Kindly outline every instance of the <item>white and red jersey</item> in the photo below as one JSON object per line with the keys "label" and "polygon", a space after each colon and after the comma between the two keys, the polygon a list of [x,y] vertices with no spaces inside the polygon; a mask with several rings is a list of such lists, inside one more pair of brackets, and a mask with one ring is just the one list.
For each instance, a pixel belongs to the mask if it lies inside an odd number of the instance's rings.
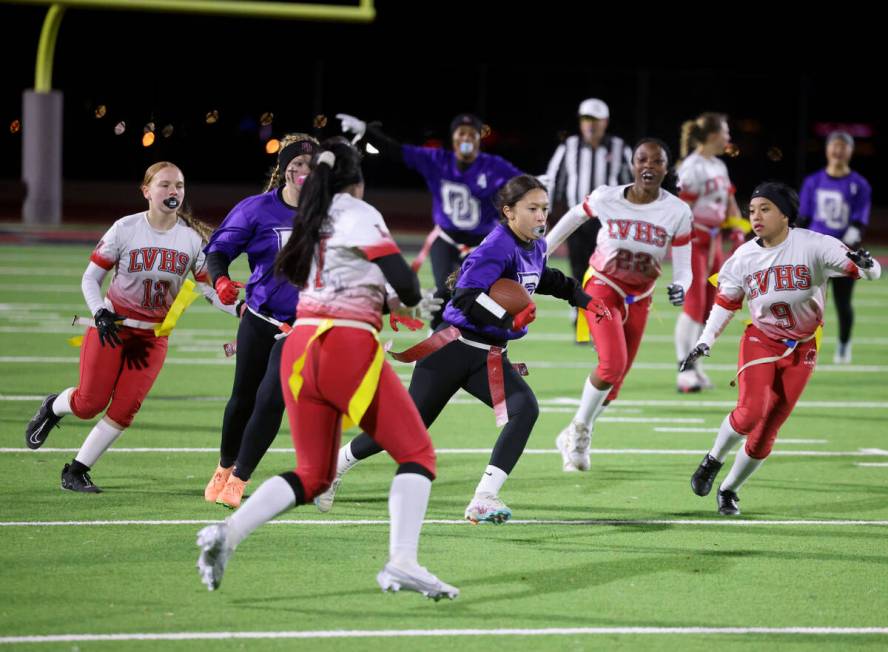
{"label": "white and red jersey", "polygon": [[596,249],[588,262],[592,267],[612,280],[628,294],[640,294],[650,289],[661,274],[661,262],[665,258],[669,245],[678,246],[687,245],[691,238],[692,220],[691,211],[687,204],[665,190],[661,190],[659,199],[647,204],[634,204],[624,197],[628,185],[600,187],[588,196],[582,206],[589,217],[599,219],[602,225],[598,233]]}
{"label": "white and red jersey", "polygon": [[379,330],[382,326],[381,315],[386,296],[386,281],[382,271],[373,261],[387,255],[400,253],[398,246],[392,238],[379,211],[367,203],[349,194],[341,193],[334,196],[329,211],[329,216],[322,229],[322,240],[316,248],[306,286],[301,290],[297,311],[297,318],[322,317],[357,320],[371,324]]}
{"label": "white and red jersey", "polygon": [[730,181],[725,163],[717,157],[706,157],[693,152],[680,165],[677,171],[680,191],[679,197],[691,205],[695,224],[709,229],[718,228],[726,218],[730,198],[736,190]]}
{"label": "white and red jersey", "polygon": [[105,305],[116,313],[132,319],[150,322],[162,322],[189,272],[200,282],[208,282],[202,237],[181,219],[169,230],[161,231],[151,227],[146,211],[118,219],[104,235],[90,256],[90,261],[106,270],[115,269],[105,300]]}
{"label": "white and red jersey", "polygon": [[811,336],[822,322],[826,281],[831,277],[861,278],[860,270],[846,255],[848,248],[836,238],[804,229],[790,229],[787,239],[777,246],[767,248],[760,245],[758,239],[747,242],[736,250],[724,264],[719,274],[716,304],[734,312],[740,308],[744,295],[747,300],[753,323],[769,337],[779,340],[785,339],[800,340]]}

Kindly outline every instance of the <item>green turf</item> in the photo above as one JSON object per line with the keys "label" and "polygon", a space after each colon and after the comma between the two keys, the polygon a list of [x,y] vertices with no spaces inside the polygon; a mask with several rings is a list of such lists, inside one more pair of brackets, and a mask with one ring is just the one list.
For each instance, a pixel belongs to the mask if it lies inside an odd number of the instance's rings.
{"label": "green turf", "polygon": [[[715,433],[654,431],[658,428],[717,429],[737,391],[728,386],[743,318],[737,318],[717,344],[709,366],[716,390],[685,398],[674,392],[672,329],[677,312],[658,291],[646,339],[620,398],[597,427],[592,449],[682,450],[687,454],[599,453],[589,474],[562,474],[558,454],[526,454],[501,493],[518,520],[614,520],[608,524],[425,525],[421,546],[421,562],[463,591],[455,602],[432,603],[414,594],[382,595],[373,580],[387,552],[387,525],[269,525],[256,532],[238,549],[219,592],[207,593],[194,571],[196,525],[0,526],[0,636],[152,632],[617,627],[888,627],[888,550],[886,526],[788,525],[731,526],[714,514],[714,499],[693,496],[687,480]],[[888,461],[888,454],[863,456],[860,449],[888,449],[888,408],[863,406],[864,402],[887,404],[888,281],[857,284],[854,366],[832,368],[834,308],[829,304],[821,365],[779,438],[774,451],[834,451],[838,456],[773,456],[741,491],[744,522],[798,519],[888,520],[888,468],[856,465]],[[0,452],[1,521],[185,520],[218,519],[227,512],[202,500],[202,490],[217,461],[213,452],[109,452],[96,466],[92,478],[107,491],[94,497],[59,491],[57,474],[73,452]],[[40,401],[7,399],[18,396],[41,396],[77,383],[77,350],[66,344],[72,314],[86,312],[78,285],[88,247],[0,247],[0,447],[23,448],[22,431]],[[234,366],[222,356],[221,344],[234,337],[235,320],[200,303],[189,309],[171,340],[168,362],[134,424],[116,447],[214,448]],[[500,645],[518,649],[734,649],[778,645],[783,649],[886,647],[887,636],[707,635],[650,634],[380,639],[98,642],[19,645],[21,649],[171,650],[292,649],[485,649]],[[556,399],[575,399],[595,358],[591,349],[570,343],[566,305],[542,296],[531,336],[509,347],[511,360],[529,362],[531,383],[544,409],[527,447],[548,450],[574,408]],[[393,463],[382,455],[357,467],[347,478],[329,516],[306,507],[284,514],[283,519],[384,519]],[[429,519],[459,519],[488,458],[485,454],[441,453],[428,514]],[[461,393],[430,430],[438,448],[490,448],[497,435],[492,412]],[[294,464],[286,426],[256,473],[254,485]],[[45,447],[77,449],[92,425],[67,416]],[[632,523],[647,520],[707,519],[716,525]],[[695,419],[684,423],[635,423],[615,420],[636,418]],[[419,339],[410,334],[395,338],[399,349]],[[669,407],[631,404],[648,400],[675,401]],[[852,402],[855,406],[835,409],[819,402]],[[703,400],[724,402],[714,406],[683,405]],[[397,372],[407,379],[411,368],[397,364]]]}

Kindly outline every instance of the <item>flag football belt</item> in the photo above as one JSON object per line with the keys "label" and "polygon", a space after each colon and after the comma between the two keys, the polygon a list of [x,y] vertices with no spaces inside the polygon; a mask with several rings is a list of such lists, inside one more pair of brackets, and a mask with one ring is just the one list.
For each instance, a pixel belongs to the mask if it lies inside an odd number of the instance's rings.
{"label": "flag football belt", "polygon": [[[149,330],[153,331],[156,327],[160,326],[162,322],[152,322],[142,321],[128,318],[122,319],[124,320],[114,322],[124,327],[143,330]],[[95,328],[95,320],[87,317],[82,317],[75,315],[72,322],[71,326],[80,325]]]}
{"label": "flag football belt", "polygon": [[288,383],[293,399],[297,401],[303,382],[302,372],[310,347],[321,335],[333,328],[340,327],[364,330],[372,334],[377,345],[373,358],[357,388],[349,401],[347,413],[342,415],[342,431],[360,423],[360,422],[375,397],[384,360],[384,350],[378,339],[378,331],[372,325],[355,320],[324,318],[301,318],[294,321],[293,328],[301,326],[316,326],[315,330],[306,344],[302,354],[293,364]]}
{"label": "flag football belt", "polygon": [[412,271],[418,272],[428,255],[432,245],[436,239],[440,238],[458,250],[461,258],[467,256],[474,248],[467,245],[457,243],[442,229],[436,225],[428,234],[418,255],[411,264]]}
{"label": "flag football belt", "polygon": [[[272,317],[263,314],[253,309],[249,305],[245,305],[245,309],[258,318],[278,328],[280,332],[274,335],[274,340],[284,339],[292,330],[292,326],[285,322],[280,321]],[[236,354],[237,350],[237,341],[234,340],[223,344],[223,350],[227,358]]]}
{"label": "flag football belt", "polygon": [[694,224],[694,228],[700,231],[705,232],[710,236],[708,248],[707,261],[707,269],[712,269],[715,258],[716,251],[721,248],[721,239],[718,237],[723,227],[722,225],[715,227],[708,227],[698,224]]}
{"label": "flag football belt", "polygon": [[812,334],[799,340],[787,339],[778,340],[786,346],[785,352],[778,356],[768,356],[752,360],[743,365],[737,372],[729,384],[733,387],[736,386],[736,380],[743,371],[749,367],[762,364],[776,362],[785,358],[794,352],[799,345],[815,339],[819,341],[818,332],[822,327],[819,326],[817,330]]}
{"label": "flag football belt", "polygon": [[[605,275],[594,268],[590,266],[584,275],[582,282],[583,289],[590,279],[594,277],[600,280],[611,288],[623,299],[627,306],[644,299],[652,295],[656,286],[652,285],[649,289],[642,293],[637,295],[629,295],[613,281]],[[576,324],[576,342],[586,342],[590,341],[590,333],[588,323],[585,317],[585,310],[578,307],[578,316]],[[623,317],[622,323],[625,323],[628,318],[628,308]]]}
{"label": "flag football belt", "polygon": [[[502,428],[508,421],[508,417],[504,384],[504,375],[502,363],[502,357],[506,348],[479,342],[463,337],[459,329],[453,325],[438,331],[423,341],[401,352],[390,352],[393,358],[401,362],[409,363],[418,361],[437,351],[453,341],[459,341],[468,346],[488,351],[487,360],[488,384],[496,420],[496,425]],[[512,365],[518,375],[525,376],[529,373],[525,363],[516,363]]]}

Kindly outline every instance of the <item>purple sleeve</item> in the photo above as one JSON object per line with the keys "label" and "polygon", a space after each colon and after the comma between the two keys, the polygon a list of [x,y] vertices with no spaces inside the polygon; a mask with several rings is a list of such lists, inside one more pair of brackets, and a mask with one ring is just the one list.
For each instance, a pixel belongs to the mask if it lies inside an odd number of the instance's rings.
{"label": "purple sleeve", "polygon": [[438,168],[438,160],[443,149],[439,148],[431,148],[405,144],[401,146],[404,161],[407,166],[421,174],[426,179],[435,176]]}
{"label": "purple sleeve", "polygon": [[871,186],[862,176],[858,175],[858,181],[860,189],[855,198],[854,204],[851,208],[850,223],[864,226],[868,226],[869,222],[869,216],[871,205]]}
{"label": "purple sleeve", "polygon": [[811,175],[805,178],[802,188],[800,198],[800,206],[799,213],[802,218],[811,219],[814,217],[814,183],[815,175]]}
{"label": "purple sleeve", "polygon": [[485,247],[483,242],[479,247],[472,252],[462,266],[456,288],[477,288],[486,291],[502,276],[507,262],[505,252],[498,246]]}
{"label": "purple sleeve", "polygon": [[241,202],[233,208],[220,225],[213,233],[204,251],[208,254],[216,252],[224,253],[231,261],[244,252],[254,232],[254,226],[251,218],[250,199]]}

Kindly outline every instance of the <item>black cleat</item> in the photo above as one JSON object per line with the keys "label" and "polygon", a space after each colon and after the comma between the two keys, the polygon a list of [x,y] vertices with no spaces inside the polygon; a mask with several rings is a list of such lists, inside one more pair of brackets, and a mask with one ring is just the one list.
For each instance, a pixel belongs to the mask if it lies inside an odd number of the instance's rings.
{"label": "black cleat", "polygon": [[710,493],[713,482],[723,465],[723,464],[707,453],[692,476],[690,483],[693,492],[699,496],[706,496]]}
{"label": "black cleat", "polygon": [[93,483],[87,471],[79,473],[72,470],[70,464],[65,464],[61,474],[61,488],[66,490],[87,493],[102,493],[101,489]]}
{"label": "black cleat", "polygon": [[718,510],[721,515],[731,516],[736,515],[740,515],[739,498],[735,492],[728,490],[719,490],[717,493],[717,500]]}
{"label": "black cleat", "polygon": [[52,405],[58,394],[51,394],[45,398],[37,412],[27,425],[25,433],[25,442],[29,449],[35,450],[41,447],[47,438],[52,428],[57,426],[62,417],[54,414],[52,410]]}

